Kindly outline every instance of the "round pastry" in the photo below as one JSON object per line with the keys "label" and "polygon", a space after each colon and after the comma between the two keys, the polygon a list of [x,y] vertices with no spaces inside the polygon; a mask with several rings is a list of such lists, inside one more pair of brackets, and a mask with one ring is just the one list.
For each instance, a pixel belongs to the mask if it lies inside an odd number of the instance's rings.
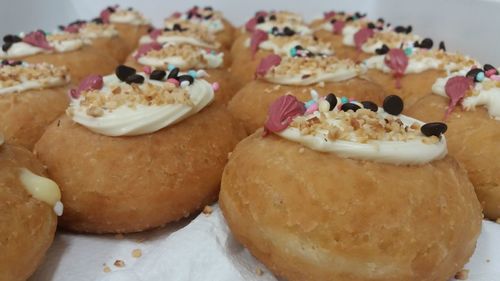
{"label": "round pastry", "polygon": [[0,52],[0,59],[5,59],[9,60],[16,59],[21,59],[30,63],[48,63],[57,66],[66,66],[70,73],[73,82],[77,82],[91,73],[95,73],[102,74],[111,72],[117,65],[117,61],[90,46],[84,44],[83,39],[77,34],[66,32],[60,32],[49,34],[41,30],[39,30],[26,34],[14,35],[10,34],[3,37],[4,43]]}
{"label": "round pastry", "polygon": [[51,180],[47,178],[44,167],[31,152],[19,146],[4,144],[0,135],[0,252],[0,271],[2,280],[17,281],[27,280],[41,262],[47,250],[52,243],[56,229],[57,221],[56,214],[61,214],[63,208],[60,202],[60,192],[57,185]]}
{"label": "round pastry", "polygon": [[63,26],[59,27],[64,31],[78,34],[83,38],[86,43],[112,57],[119,62],[123,62],[129,53],[129,51],[125,41],[120,37],[118,32],[112,24],[104,24],[100,18],[98,18],[90,22],[83,21],[79,20],[72,23],[65,27]]}
{"label": "round pastry", "polygon": [[129,53],[137,47],[140,37],[146,34],[150,28],[150,23],[140,12],[133,9],[134,8],[123,9],[116,5],[114,6],[110,6],[105,9],[101,12],[99,17],[102,22],[107,24],[112,23],[115,27],[119,33],[121,38],[123,38],[127,45]]}
{"label": "round pastry", "polygon": [[176,12],[166,19],[165,20],[165,27],[172,27],[176,23],[190,22],[205,27],[206,30],[215,36],[217,42],[221,44],[224,49],[229,49],[233,42],[234,28],[228,20],[224,18],[221,12],[215,10],[209,6],[202,8],[195,6],[184,13]]}
{"label": "round pastry", "polygon": [[244,135],[244,131],[223,107],[211,103],[215,95],[211,85],[199,76],[195,78],[185,73],[174,74],[153,72],[149,75],[138,73],[132,68],[120,65],[116,70],[116,75],[102,76],[90,76],[71,92],[72,100],[66,116],[62,116],[50,126],[35,147],[36,154],[48,168],[49,175],[60,184],[66,211],[60,222],[63,228],[80,232],[103,233],[120,233],[135,232],[157,227],[188,216],[216,199],[223,168],[227,161],[227,155]]}
{"label": "round pastry", "polygon": [[500,78],[498,69],[490,65],[484,65],[483,68],[472,68],[453,73],[446,77],[437,79],[432,88],[433,93],[422,98],[409,108],[408,112],[423,120],[436,119],[445,119],[449,129],[447,135],[449,151],[465,168],[480,200],[486,217],[495,220],[500,218],[500,176],[498,172],[500,168],[498,161],[500,153],[496,148],[497,142],[500,137],[500,102],[498,98],[500,93]]}
{"label": "round pastry", "polygon": [[433,43],[432,39],[427,38],[407,45],[402,48],[390,49],[385,47],[380,50],[378,55],[373,56],[367,59],[363,63],[368,69],[366,75],[367,79],[377,83],[383,87],[386,92],[396,94],[402,97],[407,105],[410,106],[419,99],[429,94],[434,83],[438,78],[447,76],[448,73],[479,64],[474,60],[460,54],[451,53],[444,51],[444,45],[442,42],[439,49],[432,49]]}
{"label": "round pastry", "polygon": [[[445,125],[441,123],[427,124],[403,115],[394,116],[375,106],[364,110],[360,104],[346,111],[319,107],[319,111],[307,112],[306,105],[291,95],[281,97],[270,107],[268,119],[265,124],[266,136],[260,130],[238,144],[232,153],[223,173],[219,203],[233,235],[274,273],[291,281],[335,280],[350,281],[404,281],[417,280],[426,281],[447,280],[463,267],[473,253],[481,226],[481,208],[466,172],[453,157],[446,155]],[[393,112],[397,97],[393,96],[383,104],[389,112]],[[335,101],[326,97],[322,101]]]}
{"label": "round pastry", "polygon": [[0,130],[5,135],[6,142],[23,146],[31,150],[43,133],[48,125],[64,112],[68,104],[69,100],[67,94],[67,86],[70,80],[66,67],[56,67],[45,63],[39,64],[30,64],[17,61],[11,61],[3,60],[0,65]]}
{"label": "round pastry", "polygon": [[224,67],[226,54],[216,51],[182,43],[174,44],[161,44],[155,42],[143,45],[128,57],[126,64],[140,71],[143,70],[150,72],[154,70],[169,70],[172,72],[185,71],[196,77],[199,70],[209,75],[205,79],[218,89],[216,94],[215,101],[225,104],[229,101],[236,91],[231,80],[227,78],[228,74]]}
{"label": "round pastry", "polygon": [[300,100],[307,102],[310,98],[310,93],[313,89],[323,95],[334,93],[342,98],[343,104],[353,99],[358,100],[374,100],[380,103],[384,95],[382,88],[378,85],[362,78],[363,68],[348,60],[340,60],[334,57],[329,57],[314,55],[311,58],[309,50],[300,50],[297,56],[280,58],[276,55],[271,55],[261,61],[257,74],[260,78],[249,83],[237,92],[228,105],[228,109],[237,119],[241,120],[248,133],[252,133],[262,125],[267,115],[267,111],[271,103],[279,97],[291,92]]}
{"label": "round pastry", "polygon": [[269,34],[259,29],[255,30],[251,37],[245,40],[245,48],[240,51],[237,56],[233,57],[231,69],[231,76],[238,89],[244,86],[255,78],[255,72],[261,60],[271,54],[283,56],[296,56],[298,52],[307,51],[326,56],[334,55],[333,47],[328,43],[320,41],[311,35],[299,35],[286,26],[283,30],[273,29],[274,33]]}
{"label": "round pastry", "polygon": [[312,32],[299,14],[283,11],[275,11],[269,12],[263,11],[259,11],[251,18],[246,22],[244,26],[237,30],[234,42],[231,48],[231,56],[234,58],[241,54],[249,47],[244,44],[256,30],[260,30],[270,34],[273,32],[273,28],[275,27],[283,33],[286,26],[287,28],[287,33],[291,33],[288,29],[292,30],[299,35],[305,35],[312,34]]}

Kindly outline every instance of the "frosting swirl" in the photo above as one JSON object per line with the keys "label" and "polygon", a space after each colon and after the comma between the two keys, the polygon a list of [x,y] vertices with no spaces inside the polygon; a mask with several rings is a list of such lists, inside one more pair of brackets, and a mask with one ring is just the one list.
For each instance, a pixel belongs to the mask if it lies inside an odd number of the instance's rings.
{"label": "frosting swirl", "polygon": [[32,64],[17,62],[13,62],[3,61],[0,67],[0,95],[3,94],[16,93],[34,89],[56,87],[68,84],[70,81],[70,77],[68,71],[65,67],[57,67],[46,63],[36,64]]}
{"label": "frosting swirl", "polygon": [[381,31],[379,32],[375,32],[372,37],[368,38],[367,41],[362,44],[361,50],[366,53],[376,53],[376,50],[384,46],[385,45],[389,48],[398,48],[402,45],[408,44],[420,40],[420,37],[414,34],[399,33],[392,31]]}
{"label": "frosting swirl", "polygon": [[159,50],[152,50],[141,56],[136,53],[133,56],[137,55],[138,59],[137,60],[140,64],[150,66],[156,68],[166,68],[169,64],[182,69],[219,68],[223,63],[224,53],[205,49],[191,45],[185,44],[174,45],[170,44],[166,44]]}
{"label": "frosting swirl", "polygon": [[90,22],[83,25],[82,26],[79,30],[80,35],[84,38],[86,39],[107,38],[115,37],[119,35],[119,34],[115,27],[111,24],[99,24],[91,22]]}
{"label": "frosting swirl", "polygon": [[[381,108],[365,109],[361,103],[352,102],[341,104],[341,100],[335,97],[328,102],[328,99],[319,99],[315,100],[321,105],[310,111],[313,105],[311,102],[306,103],[306,107],[310,105],[304,113],[294,117],[285,129],[273,132],[281,137],[301,144],[311,149],[323,152],[334,153],[340,157],[394,164],[399,165],[419,165],[443,158],[447,153],[446,140],[444,136],[426,136],[421,131],[421,127],[425,124],[417,120],[403,115],[394,116],[387,113]],[[333,101],[334,105],[332,110],[331,105]],[[326,107],[321,104],[326,102]],[[271,115],[276,113],[270,111]],[[345,107],[346,104],[351,107]]]}
{"label": "frosting swirl", "polygon": [[52,207],[57,216],[61,216],[63,212],[64,207],[61,201],[61,193],[59,187],[55,182],[48,178],[36,175],[28,169],[22,167],[20,170],[19,178],[28,193],[30,193],[34,198],[47,204]]}
{"label": "frosting swirl", "polygon": [[[312,36],[304,35],[282,36],[276,36],[270,35],[266,40],[259,43],[258,47],[263,50],[270,51],[275,54],[289,56],[294,54],[290,51],[296,46],[300,46],[312,52],[317,54],[330,55],[334,54],[333,48],[330,43],[317,40]],[[250,47],[251,43],[251,39],[249,37],[245,42],[245,47]]]}
{"label": "frosting swirl", "polygon": [[222,20],[222,13],[218,11],[214,11],[211,7],[200,8],[200,7],[195,6],[184,13],[175,13],[170,17],[165,20],[165,26],[170,26],[175,23],[184,22],[190,22],[194,24],[203,26],[205,28],[211,33],[216,33],[220,32],[224,30],[224,24]]}
{"label": "frosting swirl", "polygon": [[103,10],[100,15],[101,18],[104,23],[131,24],[129,25],[149,25],[150,23],[143,15],[143,14],[131,8],[126,9],[122,9],[117,6],[109,7]]}
{"label": "frosting swirl", "polygon": [[220,47],[220,43],[216,42],[214,36],[201,26],[197,26],[192,24],[186,25],[175,25],[171,27],[166,27],[162,30],[155,30],[151,31],[148,35],[142,36],[139,41],[140,44],[145,44],[153,42],[157,42],[163,44],[169,43],[170,44],[188,44],[200,47],[207,48],[217,49]]}
{"label": "frosting swirl", "polygon": [[[122,82],[116,74],[103,77],[102,83],[91,83],[98,86],[83,87],[71,101],[68,113],[74,121],[97,133],[108,136],[131,136],[152,133],[173,124],[177,123],[190,116],[195,114],[213,101],[214,97],[214,92],[211,85],[204,80],[191,78],[188,79],[187,75],[178,75],[178,80],[169,77],[165,82],[166,73],[163,73],[161,79],[157,77],[153,79],[144,74],[130,74],[127,78],[120,78],[130,82]],[[178,72],[178,68],[172,71],[170,77],[176,76],[173,72]],[[185,84],[181,81],[193,81]]]}

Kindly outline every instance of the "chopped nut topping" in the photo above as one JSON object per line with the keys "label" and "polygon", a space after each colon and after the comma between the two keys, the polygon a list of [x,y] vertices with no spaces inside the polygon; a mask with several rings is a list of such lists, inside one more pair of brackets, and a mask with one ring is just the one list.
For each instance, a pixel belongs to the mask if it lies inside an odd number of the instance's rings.
{"label": "chopped nut topping", "polygon": [[40,83],[42,88],[49,86],[53,83],[54,79],[66,82],[69,80],[69,75],[66,67],[57,67],[46,63],[36,64],[24,64],[14,66],[6,65],[0,66],[0,88],[12,87],[29,81],[36,81]]}
{"label": "chopped nut topping", "polygon": [[287,76],[304,75],[308,76],[306,78],[324,73],[332,73],[341,70],[353,70],[357,73],[362,73],[362,67],[349,60],[341,60],[335,57],[329,56],[325,57],[282,57],[281,63],[279,65],[272,68],[267,72],[266,77]]}
{"label": "chopped nut topping", "polygon": [[416,35],[412,34],[398,33],[391,31],[383,31],[379,32],[375,32],[373,37],[369,38],[363,46],[369,47],[375,45],[379,42],[381,42],[386,45],[390,48],[399,48],[402,43],[407,42],[414,42],[420,38]]}
{"label": "chopped nut topping", "polygon": [[[158,50],[153,50],[147,53],[146,56],[152,58],[163,59],[167,57],[181,57],[191,68],[195,67],[196,68],[207,67],[208,63],[203,54],[208,52],[205,49],[195,46],[188,44],[180,44],[178,45],[165,45],[162,49]],[[218,55],[217,53],[213,55]]]}
{"label": "chopped nut topping", "polygon": [[205,206],[202,212],[206,215],[210,215],[213,211],[213,208],[212,207],[207,205],[208,206]]}

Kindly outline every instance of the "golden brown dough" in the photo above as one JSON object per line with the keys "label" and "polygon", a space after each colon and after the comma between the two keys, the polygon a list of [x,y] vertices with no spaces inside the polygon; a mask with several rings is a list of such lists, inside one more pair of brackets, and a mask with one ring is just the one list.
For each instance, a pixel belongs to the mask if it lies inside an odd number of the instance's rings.
{"label": "golden brown dough", "polygon": [[233,43],[235,29],[229,21],[224,18],[221,19],[221,20],[224,26],[224,29],[219,32],[215,33],[216,41],[220,43],[224,49],[229,49]]}
{"label": "golden brown dough", "polygon": [[354,281],[443,281],[453,276],[468,260],[474,250],[481,224],[481,208],[465,172],[452,157],[448,156],[441,160],[420,166],[399,166],[339,158],[334,154],[317,152],[274,135],[262,138],[259,131],[238,144],[231,156],[223,175],[219,202],[225,217],[233,233],[253,254],[276,274],[290,281],[314,281],[319,280]]}
{"label": "golden brown dough", "polygon": [[109,56],[105,55],[100,51],[96,50],[88,45],[78,50],[69,52],[59,53],[38,54],[21,59],[30,63],[43,63],[43,62],[59,66],[66,66],[69,70],[71,77],[73,83],[77,83],[88,75],[93,74],[106,75],[113,72],[118,63],[115,59]]}
{"label": "golden brown dough", "polygon": [[56,88],[51,88],[25,91],[20,93],[12,93],[0,95],[0,130],[5,137],[7,143],[21,145],[31,150],[43,133],[48,125],[64,112],[68,105],[69,99],[67,93],[68,87],[58,87]]}
{"label": "golden brown dough", "polygon": [[134,25],[122,23],[113,23],[120,35],[120,36],[125,42],[127,46],[127,52],[130,53],[137,48],[138,44],[139,44],[139,40],[142,36],[147,34],[150,27],[149,25]]}
{"label": "golden brown dough", "polygon": [[[486,217],[494,220],[500,218],[500,175],[498,172],[500,168],[500,164],[498,160],[500,157],[500,149],[498,149],[496,144],[500,138],[500,126],[499,121],[489,117],[488,113],[483,107],[478,108],[474,111],[463,111],[460,106],[455,108],[446,121],[448,127],[447,138],[449,153],[455,157],[467,170],[469,177],[475,188],[477,196],[483,207],[484,213]],[[431,94],[421,99],[408,109],[408,114],[425,121],[436,120],[442,120],[448,104],[448,99],[437,95]]]}
{"label": "golden brown dough", "polygon": [[118,36],[114,37],[108,38],[105,37],[97,38],[92,39],[91,44],[96,50],[100,50],[109,56],[115,59],[118,63],[122,63],[126,58],[129,53],[129,49],[125,40]]}
{"label": "golden brown dough", "polygon": [[35,147],[38,156],[47,167],[52,178],[57,181],[62,191],[65,211],[60,223],[64,228],[80,232],[105,233],[117,233],[134,232],[160,226],[187,216],[214,201],[217,197],[222,170],[227,161],[227,155],[244,135],[243,129],[222,107],[211,105],[200,112],[178,123],[151,134],[132,137],[108,137],[94,133],[70,120],[67,116],[63,116],[49,127]]}
{"label": "golden brown dough", "polygon": [[0,281],[24,281],[32,274],[41,262],[53,239],[56,228],[57,220],[55,213],[49,205],[35,199],[26,191],[18,176],[20,168],[26,168],[37,175],[46,176],[46,173],[41,163],[27,150],[21,147],[3,144],[0,148],[0,262]]}
{"label": "golden brown dough", "polygon": [[331,83],[324,83],[323,88],[317,85],[301,86],[289,86],[273,84],[264,81],[260,79],[250,82],[235,95],[228,104],[228,109],[237,119],[241,120],[248,133],[252,133],[258,128],[262,127],[266,119],[270,104],[279,97],[289,93],[295,96],[302,101],[307,101],[311,99],[310,92],[314,88],[321,96],[325,96],[329,93],[333,93],[339,97],[343,96],[356,99],[362,101],[368,100],[373,101],[380,105],[385,95],[381,87],[375,83],[359,78],[354,78],[346,81]]}

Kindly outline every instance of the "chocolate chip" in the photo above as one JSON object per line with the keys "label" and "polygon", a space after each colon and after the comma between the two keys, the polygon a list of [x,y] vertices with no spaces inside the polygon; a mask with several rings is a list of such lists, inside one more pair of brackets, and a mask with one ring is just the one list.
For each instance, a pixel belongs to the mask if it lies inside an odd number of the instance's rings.
{"label": "chocolate chip", "polygon": [[342,111],[346,111],[351,110],[355,112],[360,109],[362,108],[356,104],[352,103],[344,103],[343,105],[342,103],[341,109]]}
{"label": "chocolate chip", "polygon": [[177,23],[176,22],[173,26],[173,30],[176,31],[182,31],[181,25]]}
{"label": "chocolate chip", "polygon": [[274,36],[275,35],[279,32],[278,27],[274,26],[273,28],[272,26],[271,32]]}
{"label": "chocolate chip", "polygon": [[22,65],[23,62],[21,61],[14,61],[9,64],[12,66]]}
{"label": "chocolate chip", "polygon": [[213,16],[213,14],[210,14],[206,16],[205,15],[204,19],[207,20],[211,19]]}
{"label": "chocolate chip", "polygon": [[354,20],[355,19],[351,16],[350,16],[346,18],[345,21],[345,22],[349,22]]}
{"label": "chocolate chip", "polygon": [[287,36],[291,36],[295,35],[295,31],[290,28],[287,26],[285,26],[283,30],[284,35]]}
{"label": "chocolate chip", "polygon": [[444,41],[441,41],[439,44],[439,50],[446,51],[446,49]]}
{"label": "chocolate chip", "polygon": [[331,19],[330,22],[332,24],[333,24],[338,20],[334,19]]}
{"label": "chocolate chip", "polygon": [[332,111],[335,107],[337,104],[337,100],[336,96],[332,93],[330,93],[326,96],[325,100],[330,104],[330,106],[329,110]]}
{"label": "chocolate chip", "polygon": [[485,72],[482,69],[478,68],[474,68],[470,70],[469,70],[465,76],[474,80],[474,82],[479,82],[479,80],[477,80],[477,75],[480,73]]}
{"label": "chocolate chip", "polygon": [[410,25],[406,27],[402,26],[398,26],[393,30],[397,33],[403,33],[407,34],[411,33],[412,29],[412,26]]}
{"label": "chocolate chip", "polygon": [[169,73],[167,77],[167,79],[173,78],[174,79],[178,79],[179,69],[180,68],[173,68]]}
{"label": "chocolate chip", "polygon": [[264,23],[265,22],[265,18],[263,16],[259,16],[256,20],[258,24]]}
{"label": "chocolate chip", "polygon": [[269,18],[270,21],[276,21],[277,19],[276,15],[271,15]]}
{"label": "chocolate chip", "polygon": [[190,85],[194,82],[194,78],[190,75],[182,75],[178,76],[178,79],[181,84],[184,81],[188,81]]}
{"label": "chocolate chip", "polygon": [[142,84],[144,81],[144,77],[138,74],[134,74],[129,76],[128,76],[125,81],[126,83],[131,84],[135,83],[138,84]]}
{"label": "chocolate chip", "polygon": [[362,18],[366,17],[367,14],[365,14],[367,13],[363,14],[359,12],[355,12],[355,16],[358,18]]}
{"label": "chocolate chip", "polygon": [[370,22],[370,23],[367,24],[367,27],[370,29],[375,29],[376,28],[375,24]]}
{"label": "chocolate chip", "polygon": [[390,95],[385,98],[383,102],[383,107],[384,111],[392,115],[398,115],[403,111],[404,105],[403,101],[399,96],[395,95]]}
{"label": "chocolate chip", "polygon": [[9,42],[5,43],[2,45],[2,50],[5,52],[7,52],[11,47],[13,43]]}
{"label": "chocolate chip", "polygon": [[377,104],[371,101],[362,101],[361,103],[365,109],[368,109],[374,112],[377,112],[378,111],[378,107]]}
{"label": "chocolate chip", "polygon": [[483,67],[483,68],[485,72],[488,71],[493,70],[491,69],[495,70],[495,73],[493,74],[498,75],[499,73],[498,71],[493,65],[489,64],[485,64]]}
{"label": "chocolate chip", "polygon": [[422,134],[423,134],[428,137],[433,136],[439,137],[447,131],[447,125],[443,123],[439,122],[431,122],[433,123],[428,123],[422,126],[421,129]]}
{"label": "chocolate chip", "polygon": [[22,41],[22,38],[18,37],[20,36],[14,35],[9,34],[3,37],[3,41],[6,43],[16,43]]}
{"label": "chocolate chip", "polygon": [[296,45],[295,48],[297,50],[303,50],[304,48],[300,45]]}
{"label": "chocolate chip", "polygon": [[385,43],[382,47],[375,50],[376,54],[381,55],[387,54],[389,52],[389,48]]}
{"label": "chocolate chip", "polygon": [[424,39],[420,42],[418,47],[425,49],[431,49],[433,46],[433,40],[429,38],[426,38]]}
{"label": "chocolate chip", "polygon": [[209,11],[213,11],[213,7],[209,6],[206,6],[204,9],[204,10]]}
{"label": "chocolate chip", "polygon": [[385,23],[385,20],[382,18],[378,18],[377,21],[379,23],[383,23],[381,24]]}
{"label": "chocolate chip", "polygon": [[160,80],[158,81],[164,80],[162,79],[166,76],[166,72],[162,70],[156,70],[152,71],[150,75],[150,79],[155,80]]}
{"label": "chocolate chip", "polygon": [[135,69],[124,65],[121,65],[117,67],[115,71],[116,76],[122,81],[126,81],[126,80],[128,77],[133,75],[136,74],[136,70]]}

